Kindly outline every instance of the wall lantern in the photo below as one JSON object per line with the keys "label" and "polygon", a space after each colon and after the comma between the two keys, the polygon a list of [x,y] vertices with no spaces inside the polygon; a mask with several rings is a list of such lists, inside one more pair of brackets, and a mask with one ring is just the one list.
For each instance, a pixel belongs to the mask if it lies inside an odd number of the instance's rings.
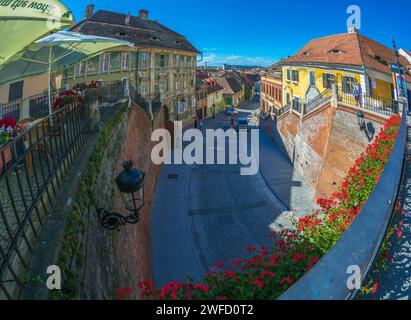
{"label": "wall lantern", "polygon": [[145,173],[138,169],[133,167],[133,161],[130,160],[123,163],[124,170],[116,177],[115,181],[120,193],[125,206],[126,210],[130,212],[128,215],[108,211],[100,208],[96,208],[98,214],[100,218],[100,222],[104,228],[111,230],[119,230],[120,226],[123,226],[127,224],[137,224],[139,220],[139,211],[144,205],[144,181]]}
{"label": "wall lantern", "polygon": [[357,118],[358,124],[360,128],[361,131],[365,130],[365,116],[363,112],[362,111],[358,111],[357,114]]}

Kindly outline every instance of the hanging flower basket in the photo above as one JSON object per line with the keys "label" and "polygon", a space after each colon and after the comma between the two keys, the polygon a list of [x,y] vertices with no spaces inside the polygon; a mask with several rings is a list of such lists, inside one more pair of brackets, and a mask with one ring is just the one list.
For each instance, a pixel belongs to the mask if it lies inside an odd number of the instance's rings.
{"label": "hanging flower basket", "polygon": [[[24,127],[17,125],[17,121],[12,118],[5,118],[0,120],[0,149],[19,134],[20,132],[24,130]],[[3,160],[1,152],[0,154],[0,172],[2,172],[4,165],[9,163],[12,157],[11,148],[9,145],[7,148],[3,150],[5,163]]]}
{"label": "hanging flower basket", "polygon": [[84,99],[80,92],[80,91],[69,90],[62,93],[58,95],[58,96],[54,102],[53,107],[53,112],[58,110],[68,105],[72,104],[76,102],[80,103],[84,102]]}

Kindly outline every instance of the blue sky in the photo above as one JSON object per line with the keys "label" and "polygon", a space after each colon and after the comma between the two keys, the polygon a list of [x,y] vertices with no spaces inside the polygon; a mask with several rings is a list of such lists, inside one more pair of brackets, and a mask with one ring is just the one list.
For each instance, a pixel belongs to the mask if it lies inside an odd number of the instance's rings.
{"label": "blue sky", "polygon": [[346,12],[349,5],[358,5],[361,9],[361,28],[360,33],[391,47],[393,36],[400,47],[411,50],[411,38],[409,26],[409,19],[411,11],[411,1],[407,0],[354,0],[295,0],[291,1],[263,0],[256,1],[244,0],[205,0],[201,1],[183,0],[93,0],[62,0],[73,12],[76,20],[82,20],[87,3],[94,3],[97,9],[110,10],[137,15],[140,8],[149,9],[151,18],[184,35],[204,54],[204,60],[212,64],[230,63],[234,64],[269,65],[296,52],[310,40],[317,37],[346,32],[346,21],[349,16]]}

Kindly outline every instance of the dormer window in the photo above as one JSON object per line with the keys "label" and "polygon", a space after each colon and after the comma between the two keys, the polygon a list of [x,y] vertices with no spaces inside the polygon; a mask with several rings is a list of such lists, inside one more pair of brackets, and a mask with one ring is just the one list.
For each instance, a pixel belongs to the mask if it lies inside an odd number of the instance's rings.
{"label": "dormer window", "polygon": [[177,45],[181,45],[181,41],[180,40],[176,40],[175,42]]}
{"label": "dormer window", "polygon": [[386,60],[381,57],[378,55],[374,54],[372,57],[379,62],[384,65],[388,65]]}
{"label": "dormer window", "polygon": [[303,55],[305,57],[310,55],[311,54],[307,51],[306,51],[302,53],[302,57]]}
{"label": "dormer window", "polygon": [[156,36],[152,36],[151,39],[157,41],[161,40],[160,39],[160,38]]}
{"label": "dormer window", "polygon": [[342,51],[337,49],[333,49],[328,52],[334,54],[340,54],[344,52]]}
{"label": "dormer window", "polygon": [[118,36],[123,37],[127,36],[126,35],[126,33],[124,32],[120,32],[118,35]]}

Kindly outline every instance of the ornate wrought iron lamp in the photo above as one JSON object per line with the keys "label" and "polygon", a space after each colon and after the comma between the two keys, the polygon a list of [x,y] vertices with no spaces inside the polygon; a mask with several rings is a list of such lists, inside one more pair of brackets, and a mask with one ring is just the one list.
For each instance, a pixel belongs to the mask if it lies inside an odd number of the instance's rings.
{"label": "ornate wrought iron lamp", "polygon": [[364,131],[366,127],[365,122],[365,116],[363,112],[362,111],[358,111],[357,114],[357,118],[358,124],[360,128],[361,131]]}
{"label": "ornate wrought iron lamp", "polygon": [[117,186],[119,190],[126,209],[130,214],[126,215],[115,212],[110,212],[101,208],[96,208],[101,223],[104,228],[111,230],[119,230],[120,226],[123,226],[127,224],[137,224],[139,220],[139,211],[144,205],[144,181],[145,173],[137,168],[133,168],[133,161],[130,160],[123,163],[124,170],[119,174],[115,180]]}

